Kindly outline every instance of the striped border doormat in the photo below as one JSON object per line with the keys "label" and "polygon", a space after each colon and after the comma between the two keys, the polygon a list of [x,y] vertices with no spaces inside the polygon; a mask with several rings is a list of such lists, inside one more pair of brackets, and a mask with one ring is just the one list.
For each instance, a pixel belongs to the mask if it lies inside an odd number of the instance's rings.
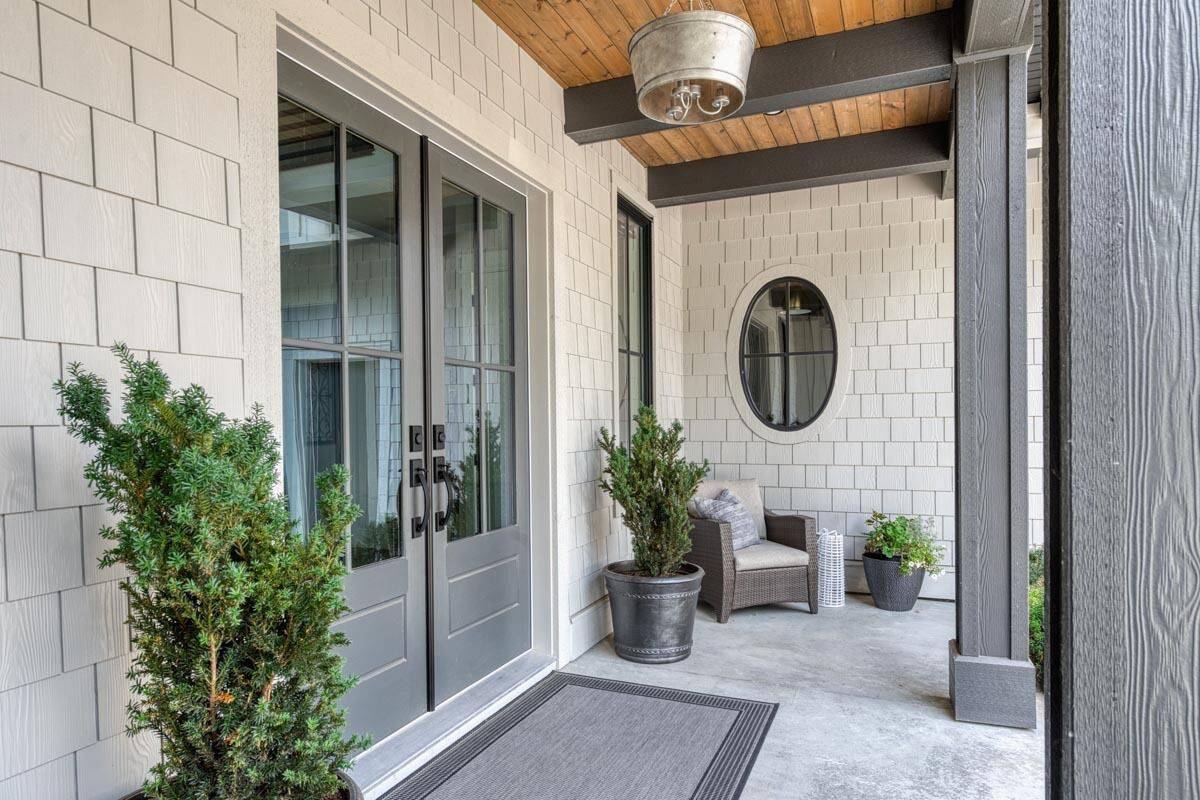
{"label": "striped border doormat", "polygon": [[776,711],[777,704],[662,688],[555,671],[385,794],[383,800],[734,800],[739,797]]}

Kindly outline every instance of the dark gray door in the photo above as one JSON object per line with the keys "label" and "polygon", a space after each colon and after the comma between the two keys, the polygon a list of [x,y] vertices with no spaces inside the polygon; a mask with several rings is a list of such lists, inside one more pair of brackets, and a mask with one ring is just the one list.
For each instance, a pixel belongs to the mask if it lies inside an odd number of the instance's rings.
{"label": "dark gray door", "polygon": [[431,701],[436,706],[530,648],[530,547],[528,503],[528,452],[525,325],[525,201],[522,195],[433,145],[427,144],[428,307],[429,393],[426,399],[432,424],[437,513],[429,542]]}
{"label": "dark gray door", "polygon": [[420,199],[420,138],[385,116],[356,101],[286,59],[281,59],[279,112],[281,300],[283,351],[283,441],[285,489],[292,512],[307,530],[316,519],[313,477],[331,463],[344,462],[351,471],[350,491],[365,513],[353,526],[348,546],[345,597],[350,610],[335,626],[351,639],[342,654],[358,683],[345,697],[349,730],[381,740],[427,710],[426,603],[426,539],[411,521],[427,509],[420,482],[425,464],[424,442],[413,440],[409,431],[425,429],[425,369]]}

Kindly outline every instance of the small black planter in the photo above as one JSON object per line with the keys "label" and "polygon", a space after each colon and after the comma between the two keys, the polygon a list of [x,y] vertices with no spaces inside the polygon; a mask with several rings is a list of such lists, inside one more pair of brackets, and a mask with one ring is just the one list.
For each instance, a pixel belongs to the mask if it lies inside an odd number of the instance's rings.
{"label": "small black planter", "polygon": [[634,662],[651,664],[677,662],[689,657],[692,646],[695,614],[703,570],[694,564],[685,564],[680,575],[664,577],[645,577],[634,574],[634,561],[610,563],[604,572],[613,620],[615,650],[620,657]]}
{"label": "small black planter", "polygon": [[918,568],[908,575],[902,575],[899,570],[901,560],[898,556],[889,558],[877,553],[863,553],[863,566],[868,585],[877,608],[889,611],[906,612],[914,607],[924,580],[925,572],[924,568]]}
{"label": "small black planter", "polygon": [[[345,773],[338,771],[338,775],[342,781],[344,790],[342,794],[343,800],[364,800],[364,796],[353,780],[348,777]],[[144,800],[145,796],[141,789],[125,796],[122,800]]]}

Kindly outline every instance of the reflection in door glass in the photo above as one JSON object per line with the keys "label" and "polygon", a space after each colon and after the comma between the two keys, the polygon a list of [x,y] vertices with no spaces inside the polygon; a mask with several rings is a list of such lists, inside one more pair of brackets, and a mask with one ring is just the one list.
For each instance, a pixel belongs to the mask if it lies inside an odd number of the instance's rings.
{"label": "reflection in door glass", "polygon": [[513,287],[512,214],[484,200],[482,209],[483,279],[483,361],[495,364],[511,365],[513,361]]}
{"label": "reflection in door glass", "polygon": [[477,361],[477,236],[475,196],[443,180],[442,188],[444,291],[444,346],[446,359]]}
{"label": "reflection in door glass", "polygon": [[401,361],[350,355],[348,366],[349,400],[349,446],[352,497],[364,512],[351,528],[351,566],[358,567],[403,555],[398,491],[402,481],[403,445]]}
{"label": "reflection in door glass", "polygon": [[279,98],[279,164],[282,337],[332,343],[340,342],[338,299],[338,245],[339,235],[337,189],[337,128],[332,123],[285,99]]}
{"label": "reflection in door glass", "polygon": [[284,348],[283,353],[283,421],[284,487],[290,514],[305,533],[317,523],[317,503],[315,481],[316,475],[339,461],[342,453],[341,426],[342,411],[341,394],[341,363],[339,354],[318,351]]}
{"label": "reflection in door glass", "polygon": [[480,503],[479,478],[479,400],[478,369],[446,365],[445,371],[446,425],[446,460],[447,518],[448,540],[453,541],[479,533]]}
{"label": "reflection in door glass", "polygon": [[516,494],[515,386],[513,373],[485,369],[484,404],[485,437],[483,450],[486,455],[484,473],[487,477],[487,490],[486,499],[488,531],[516,524]]}
{"label": "reflection in door glass", "polygon": [[346,137],[346,184],[348,272],[347,339],[350,344],[380,350],[400,350],[400,325],[398,276],[397,157],[389,151],[349,132]]}

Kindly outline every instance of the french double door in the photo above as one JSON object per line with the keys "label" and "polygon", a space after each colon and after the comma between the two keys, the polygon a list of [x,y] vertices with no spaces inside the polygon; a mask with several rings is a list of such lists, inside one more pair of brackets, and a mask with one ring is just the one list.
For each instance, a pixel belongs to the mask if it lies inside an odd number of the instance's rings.
{"label": "french double door", "polygon": [[339,461],[350,467],[350,492],[364,513],[353,525],[347,548],[346,614],[335,626],[350,639],[343,651],[346,669],[359,680],[345,698],[349,730],[379,741],[530,648],[530,580],[525,298],[525,204],[522,195],[299,67],[281,62],[279,110],[280,232],[284,483],[290,509],[304,531],[318,519],[314,480],[321,470]]}

